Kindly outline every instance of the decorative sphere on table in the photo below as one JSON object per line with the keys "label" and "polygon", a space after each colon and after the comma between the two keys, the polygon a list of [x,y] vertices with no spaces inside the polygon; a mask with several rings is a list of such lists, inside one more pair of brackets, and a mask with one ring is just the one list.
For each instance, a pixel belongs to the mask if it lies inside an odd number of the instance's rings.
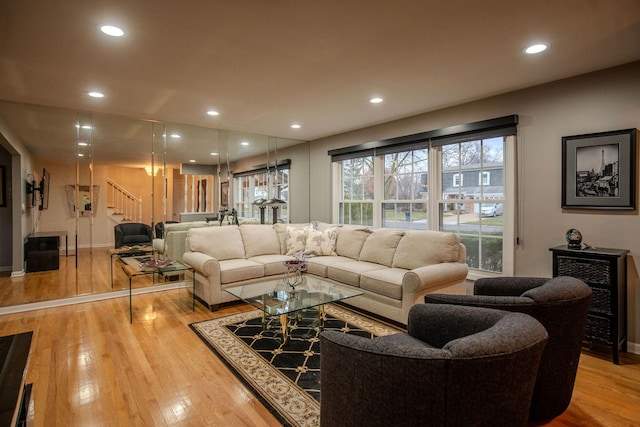
{"label": "decorative sphere on table", "polygon": [[568,243],[568,248],[573,249],[580,249],[581,247],[582,239],[582,235],[580,231],[572,228],[573,229],[569,229],[566,233],[566,239]]}

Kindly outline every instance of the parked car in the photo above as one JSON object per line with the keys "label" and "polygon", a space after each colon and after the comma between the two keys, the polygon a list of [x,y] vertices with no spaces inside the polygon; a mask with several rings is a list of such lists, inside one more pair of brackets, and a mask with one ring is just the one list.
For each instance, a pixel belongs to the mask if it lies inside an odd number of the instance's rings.
{"label": "parked car", "polygon": [[503,213],[503,207],[502,203],[482,203],[481,206],[481,215],[484,216],[489,216],[494,217],[498,215],[502,215]]}

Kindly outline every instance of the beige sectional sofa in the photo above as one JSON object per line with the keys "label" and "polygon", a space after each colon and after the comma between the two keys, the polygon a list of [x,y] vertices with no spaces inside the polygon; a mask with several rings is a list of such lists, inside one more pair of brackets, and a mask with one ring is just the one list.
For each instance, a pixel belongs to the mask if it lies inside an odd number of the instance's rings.
{"label": "beige sectional sofa", "polygon": [[361,290],[363,295],[345,300],[346,303],[406,325],[409,308],[418,302],[422,302],[424,294],[432,292],[447,293],[465,293],[468,269],[465,261],[466,251],[456,234],[432,231],[405,231],[393,229],[370,229],[351,226],[325,226],[323,230],[315,230],[311,226],[269,225],[244,225],[237,226],[192,228],[187,232],[186,249],[181,261],[194,268],[196,277],[196,296],[214,310],[220,303],[236,300],[224,288],[260,281],[267,277],[277,277],[285,272],[283,261],[305,254],[307,263],[307,274],[322,277],[329,281]]}

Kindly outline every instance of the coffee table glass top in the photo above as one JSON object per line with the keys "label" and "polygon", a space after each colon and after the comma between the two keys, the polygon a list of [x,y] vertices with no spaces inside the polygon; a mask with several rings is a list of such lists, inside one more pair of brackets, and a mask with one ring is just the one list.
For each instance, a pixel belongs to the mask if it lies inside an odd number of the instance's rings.
{"label": "coffee table glass top", "polygon": [[149,253],[153,253],[154,251],[153,247],[149,245],[136,245],[132,246],[123,246],[119,248],[111,249],[108,251],[112,258],[115,255],[124,257],[129,256],[143,255]]}
{"label": "coffee table glass top", "polygon": [[269,315],[282,315],[302,310],[364,294],[359,290],[336,285],[323,279],[305,275],[304,282],[296,286],[294,290],[280,279],[238,286],[224,289],[228,292],[242,300],[262,310]]}
{"label": "coffee table glass top", "polygon": [[156,260],[151,256],[133,256],[131,257],[125,257],[120,259],[124,265],[123,268],[127,275],[132,276],[159,273],[163,273],[178,272],[193,269],[177,261],[167,260]]}

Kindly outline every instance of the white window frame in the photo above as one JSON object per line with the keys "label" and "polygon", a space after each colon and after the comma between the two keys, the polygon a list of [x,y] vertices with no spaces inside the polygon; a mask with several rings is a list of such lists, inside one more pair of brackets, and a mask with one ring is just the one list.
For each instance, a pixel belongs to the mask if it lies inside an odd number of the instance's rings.
{"label": "white window frame", "polygon": [[479,173],[479,182],[481,185],[486,186],[490,185],[490,175],[491,175],[489,171],[482,171],[480,172]]}
{"label": "white window frame", "polygon": [[452,187],[454,187],[458,188],[463,186],[463,174],[461,173],[456,173],[452,175]]}

